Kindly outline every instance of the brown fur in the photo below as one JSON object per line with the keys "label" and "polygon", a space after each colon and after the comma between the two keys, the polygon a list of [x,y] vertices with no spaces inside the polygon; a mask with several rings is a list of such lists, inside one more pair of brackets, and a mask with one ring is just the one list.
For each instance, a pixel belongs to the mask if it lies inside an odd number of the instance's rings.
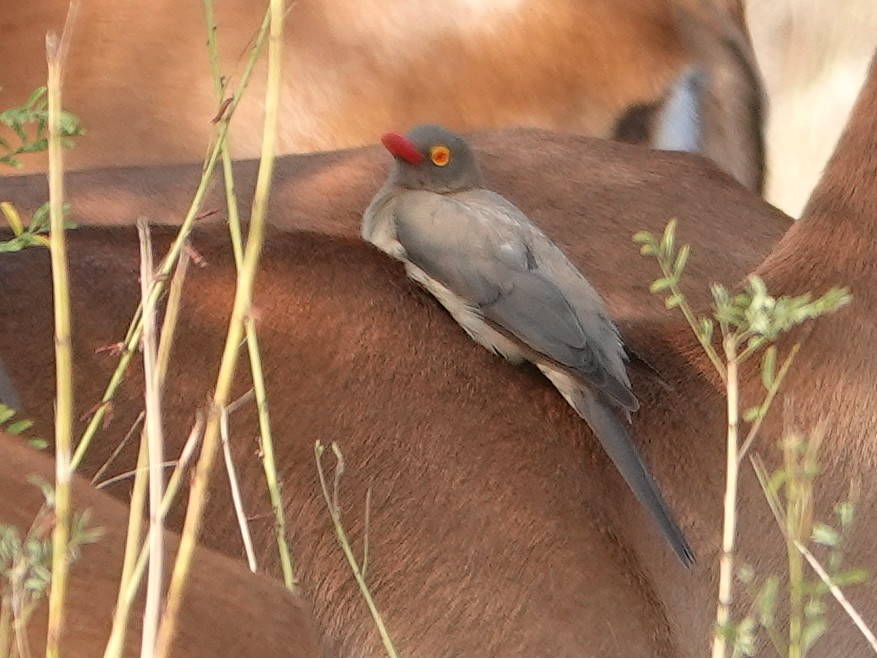
{"label": "brown fur", "polygon": [[[250,573],[242,564],[200,547],[196,552],[190,585],[182,609],[179,630],[170,655],[182,658],[253,655],[264,656],[314,658],[319,655],[312,617],[307,607],[278,583]],[[84,547],[80,558],[71,568],[67,599],[66,620],[61,647],[64,657],[91,658],[102,655],[109,634],[121,571],[128,514],[124,506],[77,476],[73,484],[73,506],[76,511],[91,511],[90,527],[102,528],[105,534],[98,542]],[[24,537],[44,500],[40,490],[27,480],[33,475],[50,482],[54,480],[54,463],[49,455],[41,454],[25,445],[23,439],[0,433],[0,523],[16,526]],[[45,650],[47,604],[43,600],[28,625],[28,637],[33,655],[42,655]],[[140,656],[140,636],[143,608],[141,595],[131,611],[124,657]],[[165,546],[172,557],[179,541],[175,533],[165,532]]]}
{"label": "brown fur", "polygon": [[[761,183],[761,116],[737,110],[738,100],[750,97],[727,79],[747,87],[754,72],[741,71],[727,53],[729,33],[742,33],[739,24],[709,22],[703,11],[693,20],[677,21],[676,7],[702,3],[685,0],[527,0],[481,4],[481,11],[463,10],[479,3],[463,0],[438,5],[428,0],[349,0],[342,2],[299,0],[290,11],[287,25],[279,153],[289,153],[342,148],[373,143],[387,129],[405,130],[421,122],[438,122],[456,131],[527,125],[609,138],[616,122],[630,106],[659,101],[687,66],[700,65],[714,77],[717,100],[734,109],[730,116],[706,115],[706,154],[755,190]],[[202,158],[216,108],[204,40],[204,19],[201,4],[160,1],[146,5],[136,0],[81,3],[66,75],[65,106],[80,116],[88,134],[67,157],[70,168],[191,162]],[[12,3],[0,15],[0,61],[16,61],[16,66],[4,70],[0,107],[21,102],[45,80],[44,36],[47,29],[61,29],[67,5],[55,3]],[[248,0],[216,3],[223,70],[236,82],[243,68],[245,51],[261,20],[262,10]],[[256,73],[231,134],[236,157],[255,157],[259,154],[264,76],[263,65]],[[45,168],[43,155],[27,159],[30,172]],[[739,150],[748,154],[741,169]]]}
{"label": "brown fur", "polygon": [[[331,532],[317,485],[312,449],[314,440],[338,440],[348,460],[339,498],[356,547],[360,546],[366,488],[372,488],[369,582],[401,652],[429,655],[662,656],[703,656],[712,627],[724,476],[724,397],[689,331],[646,290],[657,267],[639,256],[628,237],[637,229],[659,230],[670,216],[680,217],[679,238],[694,245],[686,292],[703,308],[709,281],[732,283],[756,268],[779,295],[847,283],[857,298],[851,307],[794,332],[803,349],[755,449],[776,467],[783,416],[805,430],[827,420],[816,512],[824,520],[853,477],[864,484],[847,563],[877,571],[870,530],[877,521],[877,494],[866,485],[875,478],[874,240],[877,198],[877,59],[853,119],[802,221],[789,230],[790,220],[696,158],[529,131],[507,131],[474,138],[490,185],[516,202],[569,252],[603,295],[630,345],[649,360],[674,389],[633,372],[633,386],[642,403],[631,430],[700,558],[693,572],[686,575],[657,536],[585,427],[547,383],[529,369],[513,367],[473,344],[430,298],[407,281],[400,267],[357,239],[359,213],[384,174],[378,149],[284,159],[271,218],[277,229],[266,246],[256,301],[291,533],[305,591],[328,638],[346,655],[377,655],[380,645]],[[136,298],[136,242],[131,228],[82,228],[70,233],[79,409],[95,401],[113,364],[92,350],[121,337]],[[210,264],[190,277],[167,401],[169,443],[177,449],[192,413],[213,382],[233,285],[232,260],[219,229],[204,226],[195,242]],[[0,261],[0,305],[9,317],[0,344],[27,407],[44,422],[51,417],[51,316],[46,254],[32,250]],[[763,575],[783,572],[782,538],[748,465],[740,480],[740,554]],[[159,218],[167,216],[186,172],[143,169],[128,190],[134,206]],[[266,511],[250,409],[234,418],[237,459],[250,511]],[[137,367],[121,392],[113,425],[95,445],[85,470],[100,464],[140,406]],[[220,475],[205,528],[205,543],[228,553],[240,552]],[[832,608],[829,632],[810,655],[870,656],[849,622]],[[847,593],[867,620],[877,619],[874,580]],[[268,521],[254,527],[262,559],[276,570]],[[104,223],[118,222],[110,192],[88,212]],[[81,196],[101,185],[101,172],[74,178]],[[750,399],[759,374],[756,366],[743,371],[744,397]],[[247,389],[245,367],[237,391]]]}
{"label": "brown fur", "polygon": [[[275,229],[266,247],[256,301],[293,544],[303,584],[327,636],[347,655],[374,655],[379,651],[374,630],[332,534],[316,481],[312,442],[338,440],[348,460],[340,496],[353,539],[359,547],[366,487],[372,486],[369,581],[401,651],[429,655],[579,655],[585,645],[597,655],[691,656],[700,652],[709,634],[720,485],[722,420],[718,394],[704,396],[704,381],[673,346],[676,324],[647,289],[657,266],[640,256],[629,235],[642,228],[659,230],[671,216],[680,216],[682,236],[696,245],[689,269],[693,280],[734,282],[755,265],[789,223],[700,158],[518,129],[474,137],[490,185],[523,207],[582,267],[604,296],[633,348],[645,354],[677,388],[670,394],[650,377],[633,379],[645,409],[635,415],[634,435],[701,559],[693,575],[687,575],[663,545],[581,421],[534,371],[510,366],[473,344],[432,300],[407,281],[400,268],[358,239],[360,213],[390,164],[381,148],[282,159],[271,214]],[[80,228],[70,233],[79,410],[90,408],[113,365],[94,348],[120,339],[136,300],[136,242],[131,228]],[[210,265],[191,274],[167,402],[169,449],[174,450],[213,381],[233,284],[232,260],[220,229],[203,226],[194,242]],[[50,308],[46,253],[32,250],[0,261],[1,301],[9,319],[0,346],[28,410],[38,418],[50,418],[51,329],[48,314],[29,310]],[[69,189],[80,220],[128,224],[138,211],[171,222],[197,168],[130,171],[127,192],[112,184],[113,171],[71,175]],[[251,515],[266,512],[250,409],[234,419],[238,463]],[[113,428],[94,445],[85,470],[96,469],[139,407],[138,367],[133,369],[115,408]],[[204,541],[211,547],[240,554],[222,475],[217,476]],[[260,557],[269,567],[275,563],[269,525],[261,515],[255,525]],[[240,189],[246,199],[252,186],[253,165],[241,165]],[[705,286],[690,286],[693,300],[705,302]],[[548,168],[564,170],[566,176],[544,177]],[[115,199],[132,206],[116,216]],[[43,183],[31,180],[34,202]],[[246,389],[245,367],[237,391]]]}

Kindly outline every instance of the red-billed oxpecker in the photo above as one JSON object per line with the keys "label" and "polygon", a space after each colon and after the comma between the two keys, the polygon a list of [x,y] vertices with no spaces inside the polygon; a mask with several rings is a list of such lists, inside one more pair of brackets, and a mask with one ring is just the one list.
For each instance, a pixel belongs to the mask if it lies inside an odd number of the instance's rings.
{"label": "red-billed oxpecker", "polygon": [[624,366],[628,358],[619,332],[597,292],[561,251],[523,212],[503,197],[487,189],[471,148],[462,138],[436,125],[421,125],[404,136],[388,133],[381,140],[396,160],[388,178],[364,212],[362,237],[405,265],[408,276],[431,292],[475,342],[515,363],[530,361],[546,376],[593,431],[639,501],[654,518],[683,564],[691,566],[694,555],[628,434],[624,420],[639,407]]}

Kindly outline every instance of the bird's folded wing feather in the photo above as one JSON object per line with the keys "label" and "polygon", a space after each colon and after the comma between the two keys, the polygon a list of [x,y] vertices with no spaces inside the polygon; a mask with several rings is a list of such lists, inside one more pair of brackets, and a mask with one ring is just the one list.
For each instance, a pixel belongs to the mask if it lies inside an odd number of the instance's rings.
{"label": "bird's folded wing feather", "polygon": [[627,386],[610,375],[594,342],[599,338],[587,335],[569,301],[558,286],[541,272],[526,242],[526,231],[515,230],[516,222],[500,221],[495,215],[505,208],[492,208],[486,213],[480,208],[440,196],[424,194],[396,205],[396,236],[407,253],[407,258],[429,276],[478,309],[487,320],[497,324],[533,350],[572,370],[593,386],[603,390],[613,398],[625,400],[632,397]]}

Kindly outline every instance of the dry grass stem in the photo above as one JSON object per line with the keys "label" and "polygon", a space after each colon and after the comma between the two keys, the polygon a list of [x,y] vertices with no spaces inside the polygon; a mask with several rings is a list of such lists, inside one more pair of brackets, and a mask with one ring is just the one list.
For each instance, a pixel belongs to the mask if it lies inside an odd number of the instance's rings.
{"label": "dry grass stem", "polygon": [[226,405],[237,363],[239,345],[243,337],[244,323],[251,310],[252,292],[263,242],[268,202],[274,166],[279,108],[282,59],[284,9],[282,0],[271,0],[268,69],[268,79],[265,103],[265,119],[261,158],[251,214],[250,229],[242,264],[239,272],[230,322],[200,457],[197,464],[179,548],[168,593],[166,613],[163,618],[156,647],[155,658],[166,658],[176,632],[176,623],[206,504],[209,481],[218,446],[220,411]]}
{"label": "dry grass stem", "polygon": [[233,503],[239,526],[249,568],[254,574],[257,570],[257,562],[247,519],[244,509],[238,480],[232,457],[229,440],[228,419],[228,409],[223,409],[221,413],[220,431],[225,465],[229,480]]}
{"label": "dry grass stem", "polygon": [[[282,500],[281,486],[277,471],[268,402],[255,319],[248,315],[245,325],[245,331],[253,383],[256,395],[262,460],[274,516],[274,528],[284,582],[288,589],[295,592],[296,586],[292,556],[286,538],[286,523]],[[229,229],[236,266],[240,268],[243,257],[243,244],[230,150],[227,139],[220,145],[229,222]],[[204,0],[207,29],[208,52],[216,97],[221,108],[216,115],[221,117],[227,104],[223,79],[219,65],[217,32],[212,0]]]}
{"label": "dry grass stem", "polygon": [[155,306],[157,301],[151,294],[154,283],[154,276],[151,239],[147,222],[141,217],[137,223],[140,245],[141,266],[140,270],[141,300],[143,311],[143,340],[144,384],[146,415],[145,428],[147,439],[149,463],[149,536],[150,554],[141,648],[141,658],[152,658],[158,629],[162,598],[163,554],[163,526],[160,511],[163,493],[163,465],[164,457],[159,374],[157,364],[156,311]]}
{"label": "dry grass stem", "polygon": [[56,466],[55,501],[55,526],[53,532],[52,582],[49,599],[49,612],[46,651],[47,658],[59,658],[63,625],[69,561],[68,548],[70,535],[71,495],[70,489],[73,412],[73,388],[69,282],[63,212],[64,189],[63,172],[63,150],[61,125],[63,69],[78,5],[75,0],[70,3],[64,29],[60,40],[54,32],[48,32],[46,39],[46,52],[48,71],[48,136],[50,220],[50,246],[53,287],[53,303],[55,322],[56,401],[55,434]]}

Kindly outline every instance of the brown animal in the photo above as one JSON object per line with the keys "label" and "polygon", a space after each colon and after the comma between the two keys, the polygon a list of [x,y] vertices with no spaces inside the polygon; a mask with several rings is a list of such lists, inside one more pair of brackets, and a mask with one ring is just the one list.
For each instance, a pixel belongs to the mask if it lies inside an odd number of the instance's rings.
{"label": "brown animal", "polygon": [[[388,128],[406,129],[419,123],[437,121],[457,131],[512,126],[540,127],[643,142],[662,148],[684,148],[704,152],[754,190],[760,190],[763,174],[761,90],[737,0],[720,0],[715,8],[699,0],[450,0],[440,4],[427,0],[301,0],[291,5],[287,23],[279,153],[292,153],[367,145]],[[123,165],[192,162],[202,159],[218,106],[210,77],[202,4],[166,2],[144,4],[136,0],[81,2],[66,73],[65,106],[80,116],[88,134],[68,156],[69,166],[76,169]],[[62,3],[10,3],[0,17],[0,62],[16,64],[2,67],[0,108],[23,102],[37,86],[45,84],[45,31],[62,27],[67,6]],[[236,84],[243,71],[248,46],[257,31],[265,7],[247,0],[215,2],[223,70]],[[264,64],[258,68],[238,113],[231,140],[236,158],[259,155],[265,78]],[[29,172],[46,168],[43,155],[26,159]],[[674,93],[677,101],[669,115],[663,108]],[[677,126],[683,136],[661,128],[666,124]]]}
{"label": "brown animal", "polygon": [[[253,655],[258,656],[314,658],[320,655],[310,611],[299,599],[288,592],[278,583],[251,573],[240,563],[200,547],[195,557],[191,588],[187,593],[178,634],[170,655],[182,658]],[[105,532],[98,542],[84,547],[81,556],[71,567],[65,628],[61,647],[64,655],[74,658],[94,658],[102,655],[109,634],[122,566],[128,511],[123,505],[77,476],[73,484],[73,505],[75,510],[92,512],[89,527],[99,527]],[[41,454],[25,445],[23,439],[0,432],[0,523],[17,527],[21,536],[27,533],[44,501],[42,492],[28,480],[33,475],[50,482],[54,480],[54,463],[49,455]],[[43,601],[29,622],[27,636],[34,656],[45,652],[47,604]],[[124,657],[140,656],[139,636],[143,612],[141,595],[131,612]],[[178,538],[174,533],[165,532],[165,546],[171,554],[175,554]]]}
{"label": "brown animal", "polygon": [[[266,245],[256,300],[286,503],[300,578],[325,634],[346,655],[377,655],[381,648],[330,528],[313,463],[313,441],[339,440],[347,461],[339,498],[357,553],[362,543],[365,491],[371,487],[368,581],[400,652],[419,655],[702,656],[710,636],[715,598],[724,456],[724,397],[688,330],[647,289],[658,268],[639,255],[629,236],[638,229],[660,230],[671,216],[680,217],[680,237],[694,245],[686,289],[695,304],[706,308],[707,282],[733,283],[757,266],[775,292],[820,291],[830,284],[849,284],[856,299],[854,306],[795,332],[803,350],[757,447],[774,464],[784,406],[795,424],[807,429],[823,418],[829,422],[817,508],[824,517],[851,477],[874,478],[874,277],[877,186],[877,61],[848,129],[802,222],[787,232],[791,221],[698,158],[534,131],[505,131],[472,137],[490,185],[529,213],[576,263],[587,263],[590,277],[632,348],[647,358],[674,387],[670,392],[648,377],[634,375],[632,385],[642,403],[631,431],[700,558],[688,576],[662,546],[585,426],[537,374],[493,358],[468,340],[433,300],[406,281],[401,268],[358,240],[359,216],[383,177],[379,148],[281,160],[271,214],[277,230]],[[136,302],[137,246],[131,227],[82,228],[70,233],[78,404],[85,411],[98,397],[113,363],[94,348],[120,339]],[[213,383],[233,286],[233,261],[220,231],[204,226],[195,243],[209,265],[190,275],[166,403],[169,448],[178,450],[191,414]],[[44,420],[51,417],[51,316],[46,254],[31,250],[0,261],[0,307],[7,313],[0,346],[28,413]],[[71,177],[71,196],[83,218],[118,225],[141,213],[169,222],[180,215],[176,203],[197,171],[180,167],[92,173]],[[740,501],[742,555],[763,574],[781,571],[784,553],[780,533],[750,471],[743,471]],[[266,512],[251,410],[234,417],[235,453],[249,513]],[[85,471],[102,463],[141,405],[137,368],[133,368],[115,406],[113,425],[92,448]],[[204,543],[230,553],[240,552],[220,475],[205,525]],[[849,547],[849,564],[877,568],[867,529],[877,521],[877,494],[867,489],[859,502],[859,531]],[[864,644],[841,616],[832,616],[829,634],[811,655],[867,656]],[[269,522],[256,520],[253,525],[263,569],[277,570]],[[848,593],[867,619],[877,618],[874,582]],[[40,200],[42,182],[20,181],[23,206]],[[245,198],[252,190],[253,163],[242,163],[240,188]],[[746,394],[758,373],[745,370]],[[248,388],[245,367],[237,391]],[[130,450],[117,468],[131,467]]]}
{"label": "brown animal", "polygon": [[[718,503],[691,474],[702,472],[718,487],[722,461],[710,453],[685,456],[684,415],[674,420],[672,437],[646,430],[655,414],[642,414],[632,431],[703,564],[692,578],[665,548],[582,421],[535,372],[502,364],[472,343],[433,301],[405,281],[403,271],[358,238],[360,213],[383,177],[383,150],[371,149],[282,160],[271,215],[280,228],[267,245],[256,299],[293,543],[303,585],[323,626],[344,654],[376,655],[379,650],[372,625],[336,545],[317,484],[312,442],[338,439],[348,461],[340,496],[356,547],[360,547],[366,487],[372,486],[369,581],[401,652],[432,655],[577,655],[588,645],[599,655],[689,656],[709,634],[709,616],[691,617],[688,598],[709,602],[714,590],[704,575],[714,559],[719,526],[714,521]],[[643,346],[642,333],[668,315],[646,289],[656,270],[628,239],[635,228],[658,230],[671,215],[685,216],[686,235],[697,245],[690,269],[696,279],[732,282],[758,263],[767,246],[780,237],[789,221],[778,213],[758,214],[764,205],[700,160],[539,132],[513,131],[475,138],[490,184],[528,211],[577,262],[587,262],[591,278],[635,350]],[[136,242],[131,228],[81,229],[71,232],[78,407],[84,412],[96,401],[113,362],[94,348],[119,340],[136,302]],[[181,334],[167,392],[169,452],[177,450],[192,411],[212,385],[233,283],[232,261],[222,233],[203,228],[195,244],[209,266],[191,274]],[[47,314],[49,294],[46,254],[32,250],[0,261],[5,328],[0,348],[30,416],[49,418],[51,387],[38,373],[51,371],[51,330]],[[134,208],[168,220],[178,193],[189,192],[194,168],[141,171],[142,187],[128,185]],[[134,215],[118,214],[113,199],[122,199],[105,180],[118,172],[94,172],[70,177],[71,200],[86,219],[128,222]],[[265,511],[252,427],[235,422],[236,453],[251,516]],[[209,546],[240,554],[222,476],[218,476],[204,540]],[[128,424],[141,402],[135,367],[114,410],[113,436]],[[268,522],[255,522],[260,562],[275,565]],[[669,395],[636,378],[632,384],[647,408]],[[90,472],[111,452],[116,439],[102,438],[94,447],[85,471]],[[562,162],[570,178],[547,180],[536,172]],[[681,415],[699,411],[681,392],[670,397]],[[731,258],[725,246],[742,233],[749,240]],[[251,187],[253,166],[242,166],[241,193]],[[721,441],[721,416],[715,414],[714,443]],[[712,193],[709,201],[691,203],[704,189]],[[631,285],[611,284],[624,271]],[[741,230],[740,217],[756,217]],[[237,393],[247,388],[244,372]],[[39,200],[41,181],[31,191]]]}

